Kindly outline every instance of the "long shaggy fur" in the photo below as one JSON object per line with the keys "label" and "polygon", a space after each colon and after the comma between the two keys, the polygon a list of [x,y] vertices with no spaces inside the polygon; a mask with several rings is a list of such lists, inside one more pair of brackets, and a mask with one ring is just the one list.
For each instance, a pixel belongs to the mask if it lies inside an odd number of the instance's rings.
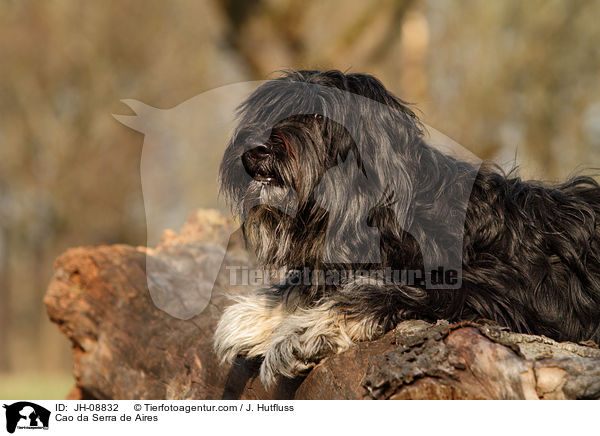
{"label": "long shaggy fur", "polygon": [[[260,378],[269,386],[279,373],[290,378],[304,372],[328,354],[344,351],[355,341],[373,339],[408,318],[460,320],[489,319],[518,332],[546,335],[557,340],[600,340],[600,186],[590,177],[576,177],[561,185],[551,186],[507,176],[491,165],[478,166],[449,157],[425,143],[422,126],[413,111],[372,76],[334,71],[292,71],[259,87],[240,107],[239,124],[224,155],[220,171],[220,187],[237,214],[242,217],[244,234],[263,265],[302,275],[314,270],[389,269],[426,271],[426,264],[459,266],[462,270],[459,288],[431,289],[424,284],[399,284],[353,277],[335,284],[288,281],[253,296],[243,297],[225,311],[215,335],[215,350],[221,358],[231,361],[238,355],[264,358]],[[465,223],[451,219],[463,216]]]}

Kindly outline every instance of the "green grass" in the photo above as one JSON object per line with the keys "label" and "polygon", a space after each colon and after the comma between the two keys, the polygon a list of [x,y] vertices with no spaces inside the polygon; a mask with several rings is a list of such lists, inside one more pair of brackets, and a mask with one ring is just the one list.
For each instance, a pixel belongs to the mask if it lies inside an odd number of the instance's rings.
{"label": "green grass", "polygon": [[11,400],[43,399],[50,400],[58,400],[63,399],[74,384],[74,380],[71,374],[65,373],[56,373],[52,374],[40,373],[12,373],[8,374],[0,374],[0,400],[10,399]]}

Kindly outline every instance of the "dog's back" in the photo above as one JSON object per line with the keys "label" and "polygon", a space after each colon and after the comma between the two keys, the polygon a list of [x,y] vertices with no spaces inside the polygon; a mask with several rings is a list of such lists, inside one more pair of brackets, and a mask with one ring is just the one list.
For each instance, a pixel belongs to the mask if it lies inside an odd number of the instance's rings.
{"label": "dog's back", "polygon": [[506,178],[502,175],[484,168],[475,182],[465,226],[463,282],[467,307],[479,316],[494,319],[517,330],[545,335],[560,340],[600,340],[600,185],[591,177],[575,177],[563,184],[552,186],[536,182],[525,182],[517,178]]}

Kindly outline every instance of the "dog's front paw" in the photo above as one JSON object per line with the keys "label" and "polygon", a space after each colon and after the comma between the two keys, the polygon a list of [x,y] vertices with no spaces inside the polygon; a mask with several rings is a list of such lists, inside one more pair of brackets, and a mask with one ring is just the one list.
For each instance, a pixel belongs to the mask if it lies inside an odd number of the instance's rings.
{"label": "dog's front paw", "polygon": [[214,350],[220,360],[231,363],[239,355],[251,358],[265,355],[270,346],[272,333],[282,322],[282,310],[280,304],[274,304],[273,300],[262,294],[249,296],[241,296],[235,297],[236,303],[226,309],[218,323],[214,336]]}
{"label": "dog's front paw", "polygon": [[313,356],[308,356],[305,352],[307,348],[300,343],[300,337],[296,335],[290,335],[279,339],[272,343],[266,353],[262,364],[260,368],[260,379],[264,386],[268,389],[274,384],[279,375],[289,378],[294,378],[308,373],[319,361]]}
{"label": "dog's front paw", "polygon": [[299,309],[292,315],[287,316],[279,329],[272,334],[270,343],[260,369],[260,379],[267,388],[274,383],[278,375],[293,378],[304,375],[323,359],[327,356],[343,352],[353,345],[353,339],[360,339],[356,322],[347,323],[343,315],[327,304],[309,309]]}

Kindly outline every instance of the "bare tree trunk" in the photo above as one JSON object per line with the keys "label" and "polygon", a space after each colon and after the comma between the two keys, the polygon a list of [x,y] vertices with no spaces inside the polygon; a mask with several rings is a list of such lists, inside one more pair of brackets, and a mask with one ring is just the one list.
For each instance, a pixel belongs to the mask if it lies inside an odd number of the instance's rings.
{"label": "bare tree trunk", "polygon": [[[223,293],[236,291],[229,285],[229,272],[222,268],[208,307],[199,315],[187,321],[173,318],[155,307],[148,293],[144,268],[146,256],[164,259],[183,256],[194,261],[193,270],[200,270],[213,243],[203,242],[216,232],[232,224],[225,220],[207,227],[203,212],[198,212],[182,231],[182,236],[172,235],[156,249],[135,248],[122,245],[71,249],[56,261],[56,271],[45,298],[49,315],[73,344],[75,387],[71,393],[71,398],[263,399],[549,399],[600,398],[600,350],[593,344],[558,343],[544,337],[511,333],[497,326],[468,323],[450,325],[443,320],[434,325],[418,320],[405,322],[378,340],[358,344],[346,352],[323,360],[305,379],[283,380],[268,393],[256,378],[259,363],[240,359],[232,366],[219,364],[212,350],[212,335],[216,323],[227,301]],[[229,241],[227,265],[251,266],[250,257],[236,234]]]}

